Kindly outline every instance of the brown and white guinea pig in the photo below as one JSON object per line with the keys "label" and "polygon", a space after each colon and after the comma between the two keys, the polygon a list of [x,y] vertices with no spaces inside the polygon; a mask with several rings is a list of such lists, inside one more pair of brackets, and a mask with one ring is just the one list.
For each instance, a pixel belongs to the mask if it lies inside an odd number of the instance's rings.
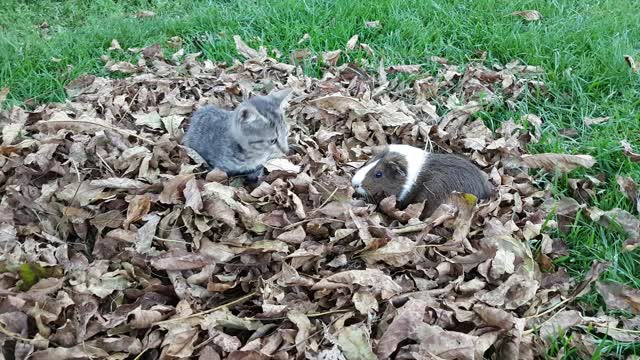
{"label": "brown and white guinea pig", "polygon": [[380,150],[374,151],[373,155],[361,168],[357,170],[352,179],[352,184],[357,194],[370,201],[377,202],[388,196],[395,195],[398,208],[403,209],[408,205],[426,200],[422,217],[430,216],[439,205],[446,201],[448,196],[454,191],[467,193],[475,195],[479,200],[489,198],[493,190],[485,174],[471,162],[456,155],[431,153],[409,145],[389,145]]}

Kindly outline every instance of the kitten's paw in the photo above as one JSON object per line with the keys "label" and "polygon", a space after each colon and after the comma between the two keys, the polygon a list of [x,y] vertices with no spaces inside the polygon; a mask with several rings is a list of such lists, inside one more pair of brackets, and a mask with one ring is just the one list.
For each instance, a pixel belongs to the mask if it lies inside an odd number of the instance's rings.
{"label": "kitten's paw", "polygon": [[254,185],[263,180],[263,170],[264,169],[260,168],[246,175],[245,178],[248,184],[254,184]]}

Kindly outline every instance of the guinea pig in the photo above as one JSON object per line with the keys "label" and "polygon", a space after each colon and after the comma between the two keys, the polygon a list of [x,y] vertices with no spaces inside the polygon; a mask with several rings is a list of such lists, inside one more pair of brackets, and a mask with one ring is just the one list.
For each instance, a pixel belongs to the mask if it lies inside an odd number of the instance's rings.
{"label": "guinea pig", "polygon": [[455,155],[431,153],[409,145],[388,145],[380,151],[374,151],[373,155],[362,167],[357,170],[352,179],[352,185],[358,195],[372,202],[378,202],[388,196],[395,195],[398,208],[403,209],[408,205],[426,200],[422,217],[430,216],[448,197],[454,191],[467,193],[475,195],[479,200],[489,198],[493,190],[485,174],[470,161]]}

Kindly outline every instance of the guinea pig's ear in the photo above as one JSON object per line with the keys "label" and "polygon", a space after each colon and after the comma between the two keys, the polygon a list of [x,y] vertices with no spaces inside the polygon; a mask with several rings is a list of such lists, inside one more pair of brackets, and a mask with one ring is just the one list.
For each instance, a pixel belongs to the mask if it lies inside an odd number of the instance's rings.
{"label": "guinea pig's ear", "polygon": [[387,147],[383,145],[379,145],[377,146],[373,146],[371,149],[372,156],[376,156],[384,152],[386,148]]}
{"label": "guinea pig's ear", "polygon": [[384,160],[386,166],[390,170],[393,175],[400,177],[406,177],[406,165],[407,167],[406,159],[402,155],[393,153],[389,153]]}

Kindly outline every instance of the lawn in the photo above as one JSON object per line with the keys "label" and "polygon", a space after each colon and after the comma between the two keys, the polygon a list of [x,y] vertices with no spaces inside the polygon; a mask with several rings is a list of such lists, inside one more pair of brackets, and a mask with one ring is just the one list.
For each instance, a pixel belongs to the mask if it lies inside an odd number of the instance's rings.
{"label": "lawn", "polygon": [[[545,68],[548,96],[530,97],[515,109],[493,108],[479,115],[492,124],[531,112],[544,120],[542,140],[529,151],[593,155],[598,164],[583,173],[594,176],[606,174],[590,204],[604,210],[618,207],[636,214],[620,190],[614,175],[630,176],[640,183],[640,164],[634,163],[623,154],[620,141],[625,139],[639,150],[640,141],[640,74],[633,74],[623,57],[630,55],[640,60],[640,14],[636,0],[475,1],[411,0],[381,0],[373,2],[343,0],[199,1],[175,0],[139,1],[31,1],[5,0],[0,12],[0,88],[10,87],[7,104],[28,106],[65,99],[63,85],[84,73],[107,75],[100,57],[108,52],[112,39],[117,39],[123,49],[144,47],[156,43],[168,48],[167,41],[173,37],[181,37],[186,52],[201,51],[207,59],[230,62],[238,56],[232,36],[238,34],[251,46],[265,45],[269,50],[278,49],[286,60],[293,50],[307,48],[318,57],[324,51],[344,48],[346,42],[355,34],[373,49],[373,56],[362,51],[349,54],[340,61],[364,61],[376,65],[382,58],[386,64],[422,64],[425,71],[435,71],[437,64],[429,60],[431,56],[443,57],[462,65],[482,51],[486,51],[488,63],[506,63],[515,59]],[[604,277],[640,289],[640,251],[622,252],[624,234],[617,230],[603,227],[583,218],[577,220],[571,234],[551,233],[565,238],[572,254],[555,262],[580,279],[595,258],[612,263]],[[570,191],[568,179],[540,173],[540,186],[550,185],[558,197]],[[640,353],[640,346],[607,341],[600,343],[603,353]],[[543,15],[542,21],[528,22],[510,15],[513,11],[535,9]],[[580,300],[585,311],[594,311],[602,306],[602,299],[594,292]],[[584,126],[583,119],[588,117],[609,117],[608,121],[598,125]],[[155,12],[155,16],[135,19],[132,15],[143,10]],[[320,68],[309,62],[304,69],[311,74],[320,75]],[[549,355],[554,355],[569,342],[561,339]],[[378,20],[381,27],[369,28],[364,22]],[[122,60],[132,60],[134,56],[110,54]],[[562,135],[570,128],[577,130],[573,136]],[[299,43],[306,32],[310,39]]]}

